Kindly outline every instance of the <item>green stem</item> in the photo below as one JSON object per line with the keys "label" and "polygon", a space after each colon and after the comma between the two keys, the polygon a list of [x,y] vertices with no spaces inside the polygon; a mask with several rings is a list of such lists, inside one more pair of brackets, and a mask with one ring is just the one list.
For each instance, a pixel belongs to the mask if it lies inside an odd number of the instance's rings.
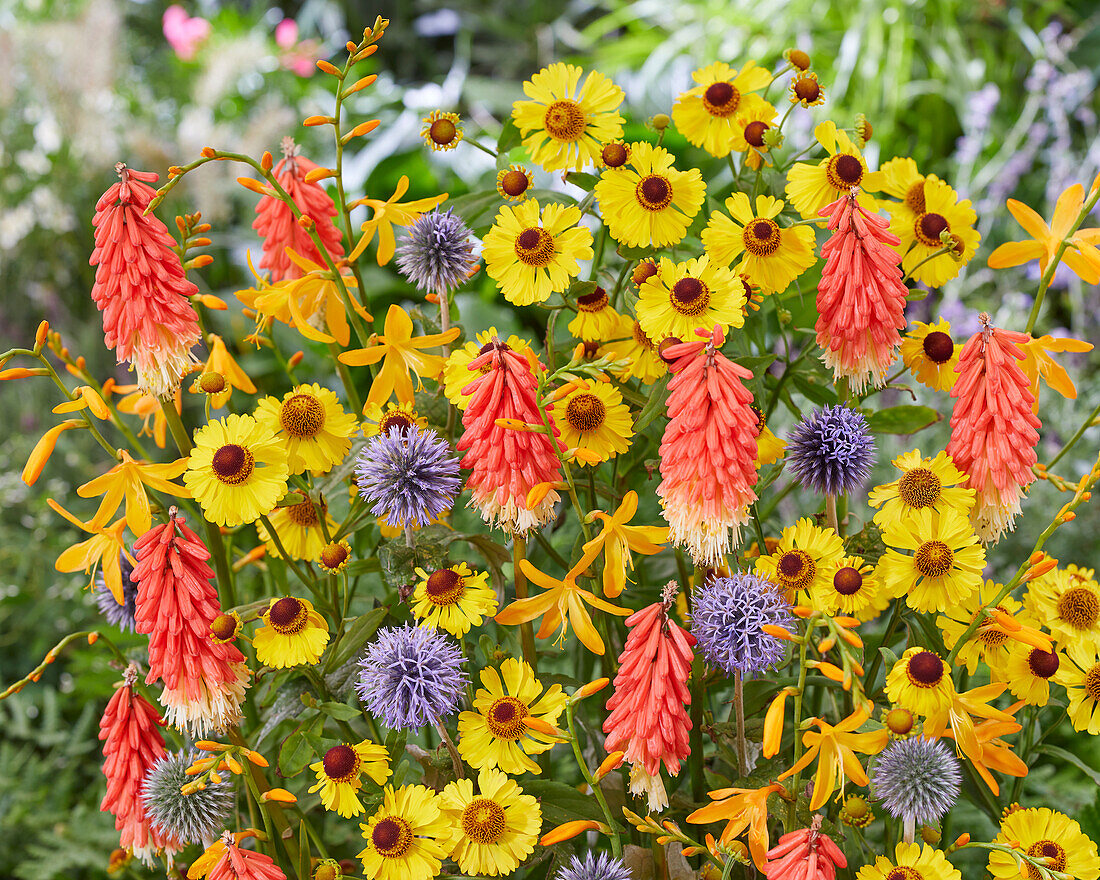
{"label": "green stem", "polygon": [[[795,751],[794,760],[795,764],[802,756],[803,746],[801,733],[802,713],[807,671],[806,661],[810,629],[811,624],[807,623],[806,638],[800,642],[799,669],[799,677],[797,687],[797,691],[794,695],[794,745]],[[797,803],[801,782],[801,771],[795,774],[791,783],[786,787],[793,797],[788,806],[786,828],[788,832],[794,829],[797,818]]]}
{"label": "green stem", "polygon": [[317,586],[313,578],[307,577],[288,554],[276,530],[267,515],[260,515],[259,520],[267,531],[281,558],[307,588],[315,595],[319,595]]}
{"label": "green stem", "polygon": [[609,831],[613,853],[617,859],[622,856],[622,845],[618,825],[611,812],[600,786],[589,769],[583,757],[575,728],[574,717],[576,703],[570,699],[566,706],[566,717],[573,753],[584,778],[592,790],[604,814]]}
{"label": "green stem", "polygon": [[1048,470],[1059,462],[1075,445],[1100,414],[1100,405],[1098,405],[1086,419],[1070,439],[1046,466]]}
{"label": "green stem", "polygon": [[[518,533],[513,535],[513,563],[516,599],[528,599],[527,579],[520,564],[526,555],[526,538]],[[528,620],[521,624],[521,640],[524,659],[537,676],[538,672],[537,657],[532,622]]]}
{"label": "green stem", "polygon": [[745,731],[745,720],[742,673],[735,669],[734,676],[734,702],[736,715],[737,735],[736,739],[739,774],[743,778],[748,775],[747,756],[747,743]]}
{"label": "green stem", "polygon": [[[888,646],[900,622],[903,600],[897,599],[894,603],[892,614],[882,639],[878,646],[880,649]],[[881,650],[876,650],[872,656],[864,678],[864,684],[868,693],[872,693],[877,672],[882,660]]]}

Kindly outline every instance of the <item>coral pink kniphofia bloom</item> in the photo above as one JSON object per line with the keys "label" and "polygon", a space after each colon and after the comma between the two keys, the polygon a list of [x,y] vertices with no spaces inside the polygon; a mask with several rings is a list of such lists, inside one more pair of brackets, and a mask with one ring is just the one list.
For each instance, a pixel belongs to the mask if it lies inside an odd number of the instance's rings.
{"label": "coral pink kniphofia bloom", "polygon": [[[472,471],[466,483],[472,491],[472,502],[486,522],[519,534],[549,521],[559,494],[552,486],[561,479],[560,461],[548,435],[542,430],[519,430],[498,425],[498,420],[508,419],[535,426],[544,424],[537,402],[537,384],[530,362],[495,336],[468,365],[469,370],[480,374],[460,391],[471,398],[462,418],[465,431],[456,448],[465,452],[460,466]],[[553,432],[558,452],[564,452],[555,426]]]}
{"label": "coral pink kniphofia bloom", "polygon": [[258,852],[240,848],[232,833],[226,831],[223,835],[224,850],[220,858],[207,874],[207,880],[286,880],[286,876],[270,857]]}
{"label": "coral pink kniphofia bloom", "polygon": [[[264,195],[255,208],[257,216],[251,225],[263,239],[263,256],[258,266],[271,270],[272,282],[303,277],[304,271],[285,253],[288,247],[303,258],[322,266],[324,261],[307,230],[298,223],[289,205],[277,197]],[[337,210],[333,201],[318,182],[306,182],[305,175],[320,166],[300,155],[300,147],[289,136],[282,141],[284,157],[273,169],[274,175],[303,215],[311,218],[318,236],[334,261],[344,255],[341,232],[334,226],[332,218],[336,216]]]}
{"label": "coral pink kniphofia bloom", "polygon": [[687,548],[698,565],[717,565],[730,547],[730,527],[736,531],[748,518],[747,506],[755,501],[758,418],[752,408],[753,397],[741,382],[752,377],[752,372],[726,358],[718,351],[725,339],[718,324],[713,331],[695,330],[702,339],[671,345],[664,352],[675,375],[668,385],[668,421],[660,448],[662,482],[656,490],[663,503],[663,515],[670,525],[669,540]]}
{"label": "coral pink kniphofia bloom", "polygon": [[172,509],[168,523],[151,528],[133,546],[137,562],[130,577],[138,583],[135,620],[137,632],[149,634],[149,671],[146,682],[164,681],[161,699],[169,722],[195,736],[230,726],[240,719],[240,705],[249,679],[242,653],[230,643],[215,642],[210,635],[210,625],[221,612],[217,593],[211,581],[214,573],[207,563],[210,553],[200,539]]}
{"label": "coral pink kniphofia bloom", "polygon": [[662,811],[669,802],[659,773],[662,760],[670,776],[678,775],[681,762],[689,753],[689,735],[692,725],[686,706],[690,705],[691,697],[687,684],[690,673],[696,639],[669,619],[668,611],[674,601],[676,589],[673,581],[663,595],[664,600],[641,609],[626,620],[629,633],[624,649],[619,658],[620,668],[614,682],[615,692],[606,704],[610,713],[602,727],[606,734],[605,749],[609,752],[625,749],[625,760],[631,763],[630,788],[635,795],[648,794],[649,810]]}
{"label": "coral pink kniphofia bloom", "polygon": [[1004,532],[1012,529],[1015,517],[1019,514],[1022,490],[1036,478],[1031,467],[1037,463],[1036,451],[1041,423],[1034,411],[1029,379],[1020,366],[1026,355],[1021,347],[1030,340],[1028,334],[992,327],[989,314],[981,313],[982,328],[963,347],[956,370],[960,374],[950,393],[955,402],[950,422],[952,436],[945,450],[957,467],[969,476],[969,486],[977,491],[977,502],[971,514],[977,534],[986,542],[995,542]]}
{"label": "coral pink kniphofia bloom", "polygon": [[129,361],[136,370],[140,389],[159,398],[171,394],[179,387],[182,375],[198,364],[190,349],[202,338],[197,316],[189,298],[198,292],[197,286],[187,280],[178,255],[172,249],[174,241],[164,224],[153,215],[143,215],[156,192],[147,184],[159,178],[155,173],[133,171],[120,161],[115,167],[121,182],[112,185],[98,201],[93,219],[95,245],[89,263],[98,267],[91,295],[103,317],[106,347],[115,350],[119,362]]}
{"label": "coral pink kniphofia bloom", "polygon": [[880,386],[890,365],[896,360],[901,341],[899,330],[906,328],[904,309],[908,290],[902,282],[901,256],[892,246],[900,241],[888,231],[889,223],[885,218],[868,212],[857,204],[856,194],[847,194],[826,206],[820,213],[829,218],[828,227],[833,233],[820,252],[826,263],[818,286],[816,334],[825,365],[834,370],[834,379],[847,378],[853,391],[861,393],[869,383]]}
{"label": "coral pink kniphofia bloom", "polygon": [[104,740],[104,762],[102,770],[107,780],[107,789],[100,808],[115,815],[115,828],[120,831],[120,848],[130,850],[146,863],[150,863],[154,854],[164,850],[177,851],[182,848],[180,843],[155,831],[145,813],[140,793],[147,770],[167,754],[160,728],[166,724],[155,707],[132,689],[138,673],[132,664],[126,671],[124,682],[115,692],[108,704],[100,722],[99,739]]}
{"label": "coral pink kniphofia bloom", "polygon": [[774,847],[767,852],[767,862],[764,873],[768,880],[835,880],[837,868],[847,868],[847,858],[828,835],[821,833],[822,814],[815,814],[810,827],[797,830],[783,835]]}

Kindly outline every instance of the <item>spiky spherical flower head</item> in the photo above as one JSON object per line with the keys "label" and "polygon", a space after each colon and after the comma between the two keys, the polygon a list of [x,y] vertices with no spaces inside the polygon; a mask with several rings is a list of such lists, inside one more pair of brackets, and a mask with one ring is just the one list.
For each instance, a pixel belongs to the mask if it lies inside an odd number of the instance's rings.
{"label": "spiky spherical flower head", "polygon": [[118,602],[107,585],[101,569],[96,571],[94,596],[98,609],[108,622],[126,632],[134,632],[135,621],[137,586],[131,578],[133,567],[125,553],[119,552],[123,598],[123,604]]}
{"label": "spiky spherical flower head", "polygon": [[875,459],[875,445],[865,416],[849,407],[841,404],[816,410],[796,426],[788,440],[787,459],[802,485],[828,495],[847,494],[859,488],[866,482]]}
{"label": "spiky spherical flower head", "polygon": [[585,854],[584,859],[575,855],[571,857],[570,862],[561,869],[556,876],[556,880],[631,880],[632,876],[630,871],[621,860],[605,852],[594,853],[590,851]]}
{"label": "spiky spherical flower head", "polygon": [[452,290],[464,283],[476,262],[471,241],[471,231],[462,219],[449,210],[445,212],[434,210],[423,214],[410,226],[397,252],[397,264],[399,271],[422,291],[439,294]]}
{"label": "spiky spherical flower head", "polygon": [[458,458],[453,454],[448,444],[434,431],[413,425],[384,432],[373,438],[360,453],[356,466],[356,477],[361,496],[373,504],[371,511],[375,516],[385,516],[391,525],[403,527],[410,523],[422,527],[429,524],[452,506],[461,487]]}
{"label": "spiky spherical flower head", "polygon": [[185,795],[181,793],[181,788],[194,780],[184,772],[195,760],[195,754],[180,751],[161,758],[147,771],[142,786],[141,795],[146,814],[155,830],[184,844],[212,841],[223,831],[234,803],[233,785],[227,781],[216,783],[208,781],[204,788]]}
{"label": "spiky spherical flower head", "polygon": [[791,630],[794,620],[790,605],[769,581],[750,573],[737,573],[730,577],[713,577],[706,580],[701,588],[696,591],[691,617],[691,630],[705,659],[728,672],[755,673],[768,669],[783,658],[784,641],[763,631],[763,625],[779,626]]}
{"label": "spiky spherical flower head", "polygon": [[935,824],[949,811],[958,798],[961,781],[959,763],[949,746],[940,741],[916,737],[892,742],[879,756],[873,766],[871,776],[872,792],[894,818],[918,824]]}
{"label": "spiky spherical flower head", "polygon": [[407,624],[403,626],[382,629],[359,662],[360,672],[357,688],[361,700],[372,714],[379,718],[391,729],[413,729],[432,724],[455,711],[464,691],[467,675],[463,668],[463,656],[456,642],[434,629]]}

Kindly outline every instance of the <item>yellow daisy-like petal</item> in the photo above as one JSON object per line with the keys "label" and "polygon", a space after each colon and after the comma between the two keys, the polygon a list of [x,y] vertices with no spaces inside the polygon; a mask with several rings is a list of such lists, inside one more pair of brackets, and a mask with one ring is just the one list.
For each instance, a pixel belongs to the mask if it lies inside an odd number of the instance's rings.
{"label": "yellow daisy-like petal", "polygon": [[736,274],[704,256],[680,264],[662,256],[657,273],[642,283],[636,310],[638,321],[644,333],[651,339],[675,338],[686,341],[694,340],[696,328],[712,329],[717,322],[723,329],[743,327],[746,296],[744,284]]}
{"label": "yellow daisy-like petal", "polygon": [[545,301],[552,293],[564,291],[580,270],[578,261],[592,259],[592,232],[578,224],[581,216],[577,207],[551,203],[541,210],[537,200],[530,199],[518,205],[502,207],[491,230],[484,238],[482,253],[488,275],[494,279],[506,299],[516,305],[528,305]]}
{"label": "yellow daisy-like petal", "polygon": [[1064,654],[1056,649],[1050,652],[1019,641],[1012,641],[1004,667],[1003,676],[1012,695],[1030,705],[1043,706],[1050,702],[1050,684],[1059,680],[1057,676],[1063,666],[1071,662]]}
{"label": "yellow daisy-like petal", "polygon": [[391,430],[398,430],[415,426],[422,428],[429,427],[427,418],[419,414],[411,402],[397,403],[389,402],[384,409],[377,404],[369,403],[364,407],[364,421],[362,427],[363,434],[367,437],[372,437]]}
{"label": "yellow daisy-like petal", "polygon": [[788,174],[786,189],[787,199],[804,219],[817,219],[822,208],[848,192],[854,186],[860,189],[858,200],[859,205],[872,213],[875,209],[874,199],[867,193],[879,190],[883,181],[879,172],[869,172],[861,152],[844,131],[838,130],[832,121],[825,121],[814,129],[815,137],[830,156],[815,164],[800,162],[795,164]]}
{"label": "yellow daisy-like petal", "polygon": [[[1003,677],[1012,641],[1004,630],[992,618],[983,616],[983,620],[976,631],[958,652],[956,662],[965,665],[968,675],[974,676],[980,663],[985,663],[990,669],[993,676],[998,679]],[[963,603],[947,608],[943,614],[937,617],[936,622],[943,634],[945,647],[950,651],[954,648],[962,634],[977,616],[981,608],[989,606],[1002,589],[1003,585],[987,579],[983,586]],[[993,607],[1013,617],[1022,608],[1021,604],[1009,595]]]}
{"label": "yellow daisy-like petal", "polygon": [[811,607],[834,616],[839,615],[854,617],[862,622],[874,619],[889,605],[890,600],[884,591],[873,567],[858,556],[844,556],[839,562],[829,582],[820,584],[811,594]]}
{"label": "yellow daisy-like petal", "polygon": [[419,567],[414,570],[420,579],[416,585],[411,599],[412,613],[423,625],[442,629],[461,639],[473,626],[480,626],[484,618],[494,616],[499,605],[496,594],[487,584],[488,574],[484,572],[473,572],[465,562],[429,573]]}
{"label": "yellow daisy-like petal", "polygon": [[[916,280],[932,287],[937,287],[957,276],[962,266],[966,265],[974,255],[981,240],[981,234],[974,228],[977,218],[969,200],[960,200],[954,189],[940,179],[930,176],[924,180],[924,211],[911,217],[902,211],[894,213],[889,230],[901,240],[896,249],[903,255],[902,268]],[[931,259],[932,255],[944,247],[940,236],[947,232],[955,241],[954,253],[944,253]]]}
{"label": "yellow daisy-like petal", "polygon": [[[1079,824],[1064,814],[1047,808],[1015,809],[1002,819],[1000,831],[993,842],[1018,850],[1033,858],[1045,858],[1048,869],[1078,880],[1096,880],[1100,875],[1100,860],[1095,843],[1081,831]],[[1015,880],[1021,876],[1020,863],[1008,853],[991,849],[987,866],[989,873],[999,880]],[[1032,874],[1029,866],[1028,876],[1038,875],[1037,871]]]}
{"label": "yellow daisy-like petal", "polygon": [[258,662],[273,668],[287,668],[295,666],[317,664],[329,641],[329,630],[327,622],[314,609],[309,600],[290,597],[284,597],[279,599],[272,599],[267,612],[263,616],[264,626],[257,629],[253,636],[253,642]]}
{"label": "yellow daisy-like petal", "polygon": [[629,144],[630,160],[622,167],[605,170],[595,187],[595,193],[600,205],[601,214],[611,236],[624,245],[638,247],[663,247],[677,244],[682,240],[705,198],[705,187],[699,169],[680,171],[673,167],[674,158],[667,150],[644,143]]}
{"label": "yellow daisy-like petal", "polygon": [[[337,523],[328,513],[326,505],[313,502],[299,490],[293,490],[284,501],[284,506],[277,507],[269,516],[269,520],[286,553],[294,560],[318,561],[327,542],[319,518],[323,515],[330,534],[338,530]],[[257,532],[260,538],[267,546],[267,552],[277,557],[281,556],[278,546],[263,524],[257,523]],[[299,499],[296,503],[286,504],[287,500]]]}
{"label": "yellow daisy-like petal", "polygon": [[[632,418],[619,390],[605,382],[587,382],[584,387],[575,388],[567,395],[554,403],[551,415],[560,433],[561,442],[569,449],[584,450],[601,462],[628,450],[633,432]],[[574,460],[582,466],[597,463],[579,454]]]}
{"label": "yellow daisy-like petal", "polygon": [[951,391],[958,376],[955,370],[962,347],[955,344],[950,334],[950,323],[942,317],[932,323],[913,322],[911,331],[903,338],[900,348],[900,354],[906,367],[920,384],[937,391]]}
{"label": "yellow daisy-like petal", "polygon": [[969,480],[968,476],[957,469],[951,457],[944,452],[940,452],[933,458],[922,457],[920,450],[916,449],[895,458],[892,463],[902,473],[898,480],[872,488],[867,503],[878,509],[873,520],[881,529],[895,521],[913,522],[918,511],[925,510],[941,513],[950,509],[967,516],[974,504],[975,494],[973,490],[962,486]]}
{"label": "yellow daisy-like petal", "polygon": [[363,865],[365,876],[380,880],[429,880],[437,875],[452,844],[453,830],[440,808],[440,797],[424,785],[405,785],[395,790],[389,785],[384,790],[382,804],[366,823],[360,825],[367,846],[357,855]]}
{"label": "yellow daisy-like petal", "polygon": [[1055,642],[1064,647],[1078,646],[1084,649],[1100,652],[1100,584],[1096,580],[1094,570],[1071,565],[1059,567],[1031,581],[1025,599],[1026,606],[1033,618],[1049,629]]}
{"label": "yellow daisy-like petal", "polygon": [[184,483],[201,506],[206,519],[223,526],[230,527],[250,522],[271,511],[286,492],[288,472],[286,448],[272,430],[248,415],[232,414],[223,419],[212,421],[195,432],[188,467],[183,476]]}
{"label": "yellow daisy-like petal", "polygon": [[775,584],[792,601],[801,601],[817,592],[831,588],[833,578],[844,557],[842,539],[831,529],[816,527],[809,518],[801,518],[796,524],[785,529],[777,545],[770,555],[760,556],[755,561],[756,573]]}
{"label": "yellow daisy-like petal", "polygon": [[764,135],[775,123],[775,119],[778,113],[774,106],[755,95],[747,95],[735,118],[730,146],[733,151],[746,153],[745,166],[756,171],[765,163],[770,165],[771,161],[768,156],[769,148]]}
{"label": "yellow daisy-like petal", "polygon": [[316,773],[317,783],[309,789],[310,793],[320,792],[320,798],[325,808],[347,818],[359,815],[365,810],[357,794],[362,786],[362,775],[366,774],[379,786],[390,776],[389,755],[384,747],[369,741],[363,741],[356,744],[343,743],[329,749],[321,761],[310,764],[310,768]]}
{"label": "yellow daisy-like petal", "polygon": [[351,446],[350,436],[359,428],[355,416],[344,411],[336,395],[329,389],[315,383],[296,387],[280,401],[273,397],[267,397],[259,402],[256,413],[257,420],[272,431],[286,447],[290,473],[298,474],[307,470],[324,473],[343,461]]}
{"label": "yellow daisy-like petal", "polygon": [[1083,644],[1074,644],[1067,651],[1070,662],[1061,665],[1053,679],[1066,689],[1068,703],[1066,711],[1075,730],[1093,735],[1100,734],[1100,655],[1093,649]]}
{"label": "yellow daisy-like petal", "polygon": [[455,830],[450,856],[465,874],[494,876],[512,874],[533,851],[542,823],[541,809],[534,797],[524,794],[518,785],[499,770],[487,768],[478,773],[478,794],[474,792],[473,782],[469,779],[457,780],[448,784],[440,796],[442,811]]}
{"label": "yellow daisy-like petal", "polygon": [[886,695],[891,702],[919,715],[941,714],[949,711],[955,694],[955,690],[949,666],[936,654],[919,647],[914,647],[906,650],[887,675],[886,682]]}
{"label": "yellow daisy-like petal", "polygon": [[738,133],[737,113],[748,109],[751,99],[762,102],[759,97],[748,93],[766,87],[773,79],[768,70],[749,60],[739,72],[723,62],[716,62],[694,72],[693,79],[698,85],[678,97],[670,113],[677,128],[690,142],[716,157],[724,157],[730,153]]}
{"label": "yellow daisy-like petal", "polygon": [[556,739],[528,726],[525,719],[531,717],[554,726],[568,699],[556,683],[545,691],[529,665],[513,658],[506,658],[501,665],[499,673],[489,666],[481,671],[482,687],[475,693],[474,712],[465,711],[460,714],[458,724],[459,740],[457,747],[463,760],[475,769],[498,768],[508,774],[541,773],[539,765],[528,756],[540,754],[552,748]]}
{"label": "yellow daisy-like petal", "polygon": [[610,305],[608,294],[604,288],[598,286],[590,293],[579,296],[576,301],[577,315],[569,322],[568,329],[571,334],[581,340],[595,342],[607,339],[617,326],[620,316]]}
{"label": "yellow daisy-like petal", "polygon": [[586,165],[597,163],[601,146],[622,136],[623,117],[617,112],[624,98],[623,90],[600,72],[591,71],[580,85],[581,67],[556,62],[543,69],[523,85],[524,91],[530,100],[517,101],[513,106],[512,117],[524,138],[523,145],[530,151],[533,161],[547,171],[568,170],[578,171]]}
{"label": "yellow daisy-like petal", "polygon": [[929,845],[902,842],[896,845],[893,860],[883,856],[878,856],[872,865],[863,865],[856,876],[856,880],[962,880],[962,874],[945,857],[942,852]]}
{"label": "yellow daisy-like petal", "polygon": [[628,316],[619,315],[613,328],[608,336],[609,341],[600,346],[597,352],[598,356],[607,356],[629,363],[624,369],[612,370],[613,375],[622,380],[633,377],[639,379],[642,384],[652,384],[668,372],[668,364],[660,355],[657,342],[649,338],[638,321]]}
{"label": "yellow daisy-like petal", "polygon": [[814,231],[807,226],[779,227],[774,218],[780,214],[785,203],[764,195],[757,196],[755,211],[745,193],[736,193],[725,202],[730,217],[718,211],[712,214],[701,236],[709,257],[717,264],[727,266],[744,254],[735,271],[745,273],[763,294],[782,292],[808,268],[816,262]]}

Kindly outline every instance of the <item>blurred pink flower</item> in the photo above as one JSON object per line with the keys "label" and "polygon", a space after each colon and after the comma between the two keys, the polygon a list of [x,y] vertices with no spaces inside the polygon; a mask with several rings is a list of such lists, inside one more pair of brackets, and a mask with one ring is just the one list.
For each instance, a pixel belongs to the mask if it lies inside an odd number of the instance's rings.
{"label": "blurred pink flower", "polygon": [[211,23],[200,17],[190,17],[182,6],[174,4],[166,9],[163,15],[162,22],[164,36],[181,60],[187,61],[193,59],[202,42],[206,40],[211,31]]}
{"label": "blurred pink flower", "polygon": [[314,40],[298,41],[299,29],[295,19],[285,18],[275,27],[275,42],[283,51],[280,61],[283,67],[292,71],[300,77],[309,77],[314,73],[316,60],[321,57],[320,44]]}

